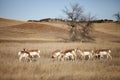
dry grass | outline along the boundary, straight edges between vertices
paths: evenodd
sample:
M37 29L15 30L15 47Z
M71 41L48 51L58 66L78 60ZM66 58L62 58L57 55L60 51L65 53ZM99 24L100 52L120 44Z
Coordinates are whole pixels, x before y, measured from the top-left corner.
M24 21L11 20L9 19L0 18L0 27L5 27L10 26L17 25L25 23Z
M96 39L97 40L93 43L68 42L64 42L66 38L67 40L68 38L68 29L65 23L59 23L61 22L53 23L27 23L22 24L16 25L17 22L15 21L0 19L1 21L0 26L5 26L0 28L0 76L0 80L120 80L120 35L119 37L120 31L120 25L113 23L105 23L95 24L95 32L93 32L94 35ZM112 54L113 60L94 60L86 61L78 59L75 61L66 61L62 62L56 61L53 62L51 59L51 52L57 49L65 50L66 49L71 49L71 48L92 49L97 48L95 49L106 48L110 48L112 51L111 56ZM18 57L17 53L23 49L23 48L34 49L40 49L41 51L41 58L36 61L31 63L21 62L18 61ZM5 23L6 25L2 24ZM10 25L9 27L7 26Z
M0 49L0 79L3 80L119 80L120 78L120 56L120 49L119 44L113 43L106 44L92 43L77 43L79 42L73 43L28 43L8 42L10 43L4 42L6 43L0 43L0 46L2 46ZM56 61L52 62L50 53L56 49L60 49L63 50L71 48L76 48L78 47L84 49L102 48L111 48L112 50L112 52L113 60L108 60L110 61L104 60L99 61L101 60L94 61L96 60L84 61L79 60L73 61L68 61L62 62ZM41 58L36 61L36 62L29 63L23 62L19 62L18 59L17 52L23 49L23 48L34 49L40 49L41 51Z
M16 39L23 38L36 38L40 40L41 39L56 39L61 38L61 39L65 37L65 38L68 38L68 34L67 36L68 33L66 29L61 28L52 26L46 24L38 23L40 24L32 22L31 22L28 22L18 25L4 27L0 28L0 39L4 38L2 39L6 39L10 38L8 39L15 38L15 39L18 38ZM63 35L64 37L60 36Z
M120 35L120 24L114 23L95 23L94 26L95 26L95 30L98 31L102 32L113 35L118 36L120 37L119 33Z

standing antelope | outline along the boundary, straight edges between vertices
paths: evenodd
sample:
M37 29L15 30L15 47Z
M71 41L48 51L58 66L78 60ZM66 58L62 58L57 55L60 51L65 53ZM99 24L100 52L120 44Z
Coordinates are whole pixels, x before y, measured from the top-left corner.
M88 60L93 58L92 57L93 50L84 50L78 49L77 52L80 53L81 58L85 60L85 57L88 56Z
M76 53L77 50L75 49L69 49L64 51L63 51L61 56L61 60L75 60L77 56Z
M104 58L102 57L107 56L107 60L109 57L112 61L112 56L110 55L111 51L110 49L97 49L99 50L94 50L94 57L102 59L100 58Z

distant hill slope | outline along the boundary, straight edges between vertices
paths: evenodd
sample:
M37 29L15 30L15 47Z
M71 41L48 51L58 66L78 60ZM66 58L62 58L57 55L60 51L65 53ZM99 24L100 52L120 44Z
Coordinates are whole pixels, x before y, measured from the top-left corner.
M98 31L102 32L116 36L120 37L120 24L114 23L95 23L94 26L95 30Z
M3 27L16 25L23 24L24 22L24 21L12 20L10 19L0 18L0 27Z
M63 23L58 22L54 23L50 22L51 23L47 22L25 22L17 21L6 19L0 19L0 25L2 25L2 27L0 27L0 40L40 40L55 41L59 41L59 40L61 41L68 40L70 36L69 35L69 29L70 29L66 24L62 22ZM96 41L101 42L106 41L106 42L110 41L111 43L111 41L116 42L120 42L120 24L112 23L95 23L94 25L94 29L93 36L95 37ZM3 26L3 23L7 23L5 24Z
M68 31L65 29L58 27L53 26L40 23L39 24L34 22L27 22L19 25L10 26L6 27L1 27L0 30L0 38L3 39L14 39L12 38L17 39L21 39L19 38L23 39L21 38L25 39L29 39L29 40L33 39L42 40L40 39L45 40L51 40L49 39L56 40L54 39L59 40L65 38L63 37L68 38Z

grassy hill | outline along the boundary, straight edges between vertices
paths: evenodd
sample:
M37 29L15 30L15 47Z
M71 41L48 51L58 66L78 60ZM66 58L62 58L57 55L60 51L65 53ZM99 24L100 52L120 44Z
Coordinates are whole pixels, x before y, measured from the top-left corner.
M9 25L9 21L11 23L12 23L11 27L10 25L8 26L7 24L6 26L4 25L6 27L1 27L0 30L0 39L2 40L6 39L4 40L15 40L13 39L18 40L42 40L53 41L60 40L64 37L63 36L67 38L68 38L68 30L66 29L62 29L64 28L57 27L50 25L42 23L29 22L25 22L20 24L17 24L17 26L15 21L12 22L11 20L6 20L2 19L4 20L0 22L3 22L1 23L0 24L4 23L7 23L7 21Z
M95 23L94 26L95 26L95 30L98 31L106 33L112 35L120 37L120 24L114 23Z
M16 25L23 24L25 22L23 21L14 20L10 19L0 18L0 27L4 27Z
M0 27L1 25L0 32L0 40L40 40L45 41L43 40L48 41L61 41L68 40L69 38L69 32L68 32L70 28L64 23L62 22L24 22L12 20L6 19L2 19L1 17L0 22ZM94 26L93 36L94 36L97 42L106 41L106 42L111 41L116 42L120 42L119 39L120 41L120 24L112 23L95 23Z
M95 23L94 26L93 36L94 36L96 40L94 43L90 43L70 42L63 42L67 39L69 39L69 35L68 34L69 28L65 23L61 22L36 22L38 23L32 22L22 22L6 19L0 19L0 25L2 25L0 28L0 64L0 80L120 80L120 24L112 23ZM54 50L59 49L63 51L67 49L76 49L74 48L87 49L91 49L89 50L98 49L111 49L111 55L113 59L111 60L104 59L102 60L81 60L78 55L77 60L73 61L52 61L51 56L51 54ZM41 50L40 56L42 56L34 62L30 63L24 62L19 62L18 59L18 52L22 50L24 49L22 48L31 49L37 49ZM75 54L79 55L78 53Z

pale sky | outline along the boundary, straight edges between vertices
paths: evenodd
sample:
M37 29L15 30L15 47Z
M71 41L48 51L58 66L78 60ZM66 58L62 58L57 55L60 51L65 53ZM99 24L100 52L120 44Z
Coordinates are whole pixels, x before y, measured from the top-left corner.
M0 0L0 18L5 18L12 19L21 20L25 21L30 19L35 20L39 20L45 18L61 18L65 17L64 13L62 12L62 8L63 10L65 6L69 6L71 2L72 3L79 3L83 8L85 13L91 13L94 17L95 15L97 19L111 19L115 20L115 17L114 19L113 14L116 14L114 13L120 12L120 0Z

